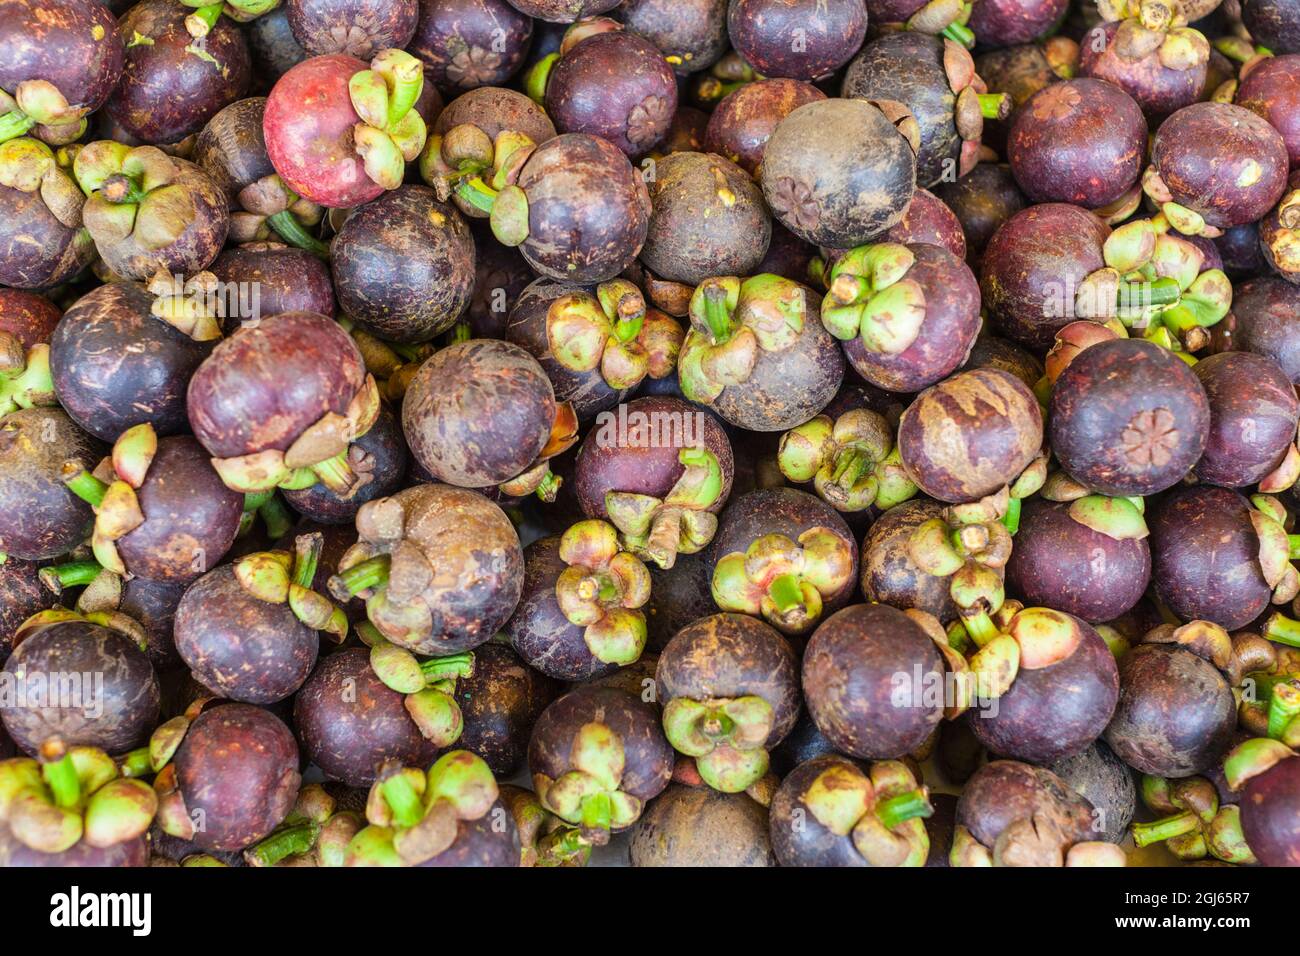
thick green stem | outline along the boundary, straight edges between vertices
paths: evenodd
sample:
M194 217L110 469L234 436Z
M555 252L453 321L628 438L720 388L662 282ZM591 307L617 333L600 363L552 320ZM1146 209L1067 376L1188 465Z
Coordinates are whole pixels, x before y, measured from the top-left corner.
M1179 301L1182 291L1176 280L1170 277L1163 277L1151 282L1131 282L1121 283L1117 291L1117 302L1121 308L1128 309L1142 307L1174 304Z
M124 777L137 778L152 775L154 771L152 765L149 748L145 746L131 751L117 758L117 764L120 772Z
M1296 534L1288 534L1289 556L1289 560L1300 560L1300 535Z
M81 796L80 782L70 753L66 753L58 760L42 764L42 775L51 792L55 805L64 809L77 806Z
M1010 104L1010 96L1005 93L982 93L978 95L982 116L987 119L998 119L1005 116Z
M875 811L882 824L888 829L892 829L904 822L916 818L926 818L932 815L933 810L924 792L920 790L913 790L888 799L876 805Z
M1008 505L1006 513L1002 519L1002 523L1006 527L1010 534L1015 535L1019 527L1021 512L1021 500L1013 497L1008 500Z
M1139 848L1197 831L1202 823L1198 816L1190 810L1149 823L1139 823L1132 826L1134 842Z
M294 582L301 587L311 589L314 580L323 543L323 538L317 534L301 536L295 544Z
M282 210L268 217L268 222L277 234L289 244L309 252L320 258L329 260L329 245L311 236L290 210Z
M1300 688L1291 681L1277 683L1273 688L1268 707L1268 737L1279 740L1283 739L1287 728L1300 713Z
M107 491L108 485L83 469L74 471L70 465L65 465L64 481L70 491L94 508L99 507Z
M42 569L40 573L41 579L46 582L48 587L51 579L63 588L82 586L90 583L102 571L102 567L95 561L79 561L60 565L52 566Z
M872 468L873 463L865 453L857 449L850 448L843 451L836 459L832 481L846 493L851 492L863 475Z
M478 177L460 181L456 186L455 191L456 195L472 207L482 212L490 214L494 208L498 193Z
M956 42L969 49L974 46L976 38L974 32L964 25L954 21L944 28L941 35Z
M803 607L804 601L799 579L796 575L786 574L775 577L768 588L768 594L779 613L783 615L797 608Z
M1273 613L1266 623L1264 636L1272 641L1294 647L1300 647L1300 622L1280 613Z
M613 328L613 335L619 342L625 344L634 340L641 332L645 318L644 313L631 318L620 319L615 322Z
M980 611L969 616L963 616L963 622L969 635L978 647L983 647L999 635L999 631L989 614L985 611Z
M714 344L723 344L730 339L734 329L732 317L727 308L727 290L720 285L711 285L704 290L703 299L703 316Z
M384 780L381 785L383 795L391 810L394 822L401 827L409 828L419 822L423 814L423 810L419 795L415 791L410 781L404 773L397 773Z
M419 667L429 685L445 680L468 677L472 675L474 666L474 656L470 651L422 661Z
M371 588L381 587L387 583L391 564L390 555L377 555L343 571L335 577L341 585L341 590L349 597L354 596L361 591Z
M553 472L548 470L535 490L534 494L542 501L549 503L555 501L562 479Z
M267 533L271 540L277 540L287 534L292 527L294 519L286 506L273 491L264 503L257 509L257 513L262 519L265 525Z
M209 30L215 27L223 9L224 3L217 3L197 8L192 15L196 17L207 25Z
M35 120L16 110L0 116L0 143L24 135L35 125Z
M308 852L314 846L320 831L320 825L309 821L285 827L275 832L246 852L258 866L273 866L288 857Z

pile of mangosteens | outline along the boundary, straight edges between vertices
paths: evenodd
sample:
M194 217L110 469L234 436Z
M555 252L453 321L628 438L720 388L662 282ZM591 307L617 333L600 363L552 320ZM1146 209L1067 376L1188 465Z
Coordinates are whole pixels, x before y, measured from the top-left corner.
M0 866L1097 866L1156 865L1300 866L1300 8L1294 0L431 0L0 0Z

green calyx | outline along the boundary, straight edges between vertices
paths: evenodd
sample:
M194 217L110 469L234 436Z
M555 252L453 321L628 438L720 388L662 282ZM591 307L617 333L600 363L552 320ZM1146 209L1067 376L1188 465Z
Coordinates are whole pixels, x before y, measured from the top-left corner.
M858 851L871 866L925 866L930 843L922 820L934 813L925 790L902 761L880 761L871 765L868 775L848 760L834 762L813 780L799 799L819 824L837 836L850 838Z
M678 365L680 386L690 400L707 404L715 401L726 386L746 382L763 352L777 352L791 347L803 331L807 307L804 289L797 283L779 276L764 274L752 278L724 277L707 279L696 288L689 305L691 328L682 344Z
M64 226L70 229L82 229L85 195L71 173L71 152L61 148L57 153L44 143L32 138L20 137L0 142L0 184L27 193L38 193L50 214Z
M1138 540L1146 538L1149 532L1143 514L1142 499L1112 498L1100 495L1088 495L1072 502L1069 511L1070 517L1079 524L1115 540Z
M943 514L919 524L908 543L909 558L922 571L933 576L950 578L950 593L962 612L967 628L977 640L989 633L986 617L1002 607L1003 593L1001 570L1010 558L1012 543L1011 531L1003 520L1008 513L1012 499L1009 488L978 501L946 508Z
M645 615L639 610L649 600L651 580L648 570L635 554L620 549L616 527L602 520L586 520L571 526L561 538L560 556L567 566L557 579L555 591L559 607L570 623L583 628L584 642L594 657L604 663L625 666L639 659L647 637Z
M324 540L319 531L296 538L294 555L284 551L259 552L240 559L235 565L235 576L246 591L256 598L269 603L287 604L297 619L309 627L326 632L340 641L347 636L348 622L345 613L326 597L311 589Z
M609 519L619 531L624 547L639 557L653 561L664 570L673 566L678 553L697 553L711 541L717 527L717 517L708 510L719 502L726 482L716 456L705 447L693 447L680 450L678 458L685 471L663 499L635 493L612 491L606 494L605 504Z
M461 822L473 822L487 815L500 794L495 780L485 761L468 751L454 750L444 755L425 773L415 769L388 765L381 769L380 777L372 787L366 809L366 818L370 825L358 832L349 843L345 856L346 866L417 866L450 849L458 837Z
M354 148L362 158L367 177L385 189L396 189L403 181L406 163L417 159L426 145L427 130L423 119L414 107L423 89L423 66L417 58L402 50L386 49L377 54L367 70L357 72L349 79L349 92L352 105L361 121L353 128Z
M65 463L61 476L68 489L90 505L95 514L91 545L95 559L102 567L120 575L125 575L127 570L114 543L137 528L146 521L137 496L137 491L144 483L157 448L157 436L150 424L145 423L128 429L115 442L110 459L112 474L102 479L86 471L75 460Z
M834 421L822 414L784 434L778 447L777 462L782 474L789 480L802 483L812 481L819 496L840 511L853 512L864 510L874 504L883 510L914 497L917 489L902 466L892 430L882 415L866 409L856 409L845 413Z
M689 698L674 698L664 707L663 724L666 736L678 751L695 759L696 768L704 782L716 790L731 793L742 792L764 776L769 767L769 756L765 746L774 722L774 710L763 697L750 695L732 698L715 698L702 701Z
M1239 806L1221 805L1213 784L1202 776L1168 780L1148 775L1143 777L1141 785L1142 799L1149 809L1164 816L1152 822L1132 824L1131 830L1135 844L1142 848L1162 841L1175 856L1191 862L1209 857L1235 864L1252 864L1256 861L1241 832Z
M0 89L0 143L34 132L42 139L58 145L71 142L80 137L86 129L85 108L71 106L64 95L54 84L42 79L31 79L20 82L11 94Z
M197 14L209 30L216 25L217 16L223 13L238 22L248 22L277 8L281 0L225 0L225 2L209 3L204 0L180 0L188 7L195 8ZM193 36L195 31L191 30Z
M634 387L646 376L650 365L649 351L639 338L646 326L646 303L639 289L627 280L617 279L599 285L595 294L577 292L557 298L548 309L546 322L548 343L553 356L563 367L576 372L589 372L599 368L605 381L611 388L620 390Z
M43 744L37 759L16 758L0 762L0 820L17 841L39 852L55 854L69 850L81 840L95 848L105 848L141 837L149 828L159 804L152 788L143 782L122 777L114 760L102 751L89 747L67 747L56 737Z
M578 827L583 840L592 845L605 845L612 831L627 828L641 815L641 800L620 790L625 766L625 754L622 739L605 724L593 722L583 725L575 735L569 754L570 769L553 780L541 774L534 774L534 787L539 801L546 810L563 820Z
M809 632L820 621L825 600L838 594L849 582L853 574L852 550L848 542L830 528L815 527L801 534L797 542L781 534L770 534L755 539L745 552L734 552L723 557L715 567L711 587L714 599L721 610L760 616L787 635Z
M167 154L153 146L128 147L114 141L101 140L89 144L76 153L72 169L77 182L88 197L83 208L83 221L97 243L122 241L130 237L150 251L164 248L179 238L195 220L197 213L193 197L187 187L176 182L179 169Z
M463 716L455 697L456 681L473 676L475 658L468 652L422 660L409 650L385 640L373 626L367 622L357 626L357 630L363 641L370 646L370 664L376 676L390 689L405 695L404 706L424 737L439 747L449 747L458 740L463 729Z
M49 344L40 343L25 351L16 337L0 331L0 417L16 409L55 405L56 401L49 361Z
M905 245L895 243L880 243L853 248L833 265L828 276L828 291L821 305L821 322L836 338L846 341L859 337L867 350L877 353L897 354L906 350L918 337L926 313L925 294L918 283L905 277L916 259L914 255Z
M462 124L440 135L436 134L430 137L420 157L419 167L422 176L443 198L452 198L461 210L474 217L487 217L496 239L511 247L521 245L529 236L529 206L527 196L517 184L520 173L537 146L527 135L508 130L500 131L493 140L476 125Z

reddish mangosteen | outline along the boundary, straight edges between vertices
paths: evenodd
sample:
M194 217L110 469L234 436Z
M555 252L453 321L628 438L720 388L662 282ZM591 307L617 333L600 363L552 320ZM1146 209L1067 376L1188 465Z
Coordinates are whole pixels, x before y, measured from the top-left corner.
M527 757L535 791L544 809L579 829L578 837L590 846L608 843L610 834L634 825L647 802L663 791L672 776L673 750L659 726L658 709L632 694L611 688L587 687L572 691L548 706L535 725Z
M392 762L385 765L370 790L365 806L365 819L369 824L354 834L343 853L342 866L455 867L513 867L521 865L523 849L515 819L505 803L488 764L467 750L452 750L441 757L426 771Z
M1290 176L1287 189L1278 205L1258 223L1259 247L1264 259L1273 270L1293 284L1300 284L1300 169Z
M305 488L319 482L344 497L354 494L371 476L353 466L365 459L355 448L355 440L370 430L381 408L374 380L367 374L356 344L339 325L321 315L291 311L245 327L215 348L194 373L188 387L187 404L194 435L213 457L213 465L229 487L245 493L271 490L276 487Z
M5 113L0 121L0 141L34 130L33 135L56 145L74 141L85 131L85 118L102 105L121 79L124 62L123 40L112 12L95 0L70 0L52 7L35 0L6 0L0 7L0 107Z
M201 130L205 123L222 108L245 95L250 84L251 62L247 45L236 24L211 5L196 10L172 0L142 0L123 15L119 30L127 48L123 76L106 103L107 114L130 136L141 143L155 145L174 144Z
M640 261L660 278L695 286L716 275L752 275L767 253L772 223L759 186L740 167L718 155L695 152L675 152L658 161L649 188L652 210L647 237Z
M903 217L879 238L883 240L907 245L919 243L937 246L964 260L967 252L966 240L962 224L953 211L932 192L918 187Z
M704 147L707 151L727 157L752 175L757 175L767 143L779 122L796 109L808 103L826 99L826 95L812 85L801 80L777 78L748 83L724 97L711 114L704 138Z
M37 759L23 758L0 761L0 862L5 866L146 866L149 854L146 836L158 805L156 794L146 782L122 776L112 757L97 748L68 746L58 738L42 747Z
M692 786L674 783L652 802L634 829L629 844L629 857L632 867L673 867L696 866L731 867L770 867L775 865L769 838L767 808L747 794L725 794L704 786Z
M1235 100L1237 104L1260 115L1278 130L1286 143L1292 167L1300 166L1300 55L1289 54L1264 58L1251 68L1240 81Z
M1016 114L1009 133L1007 153L1014 176L1027 197L1034 202L1071 202L1094 210L1121 201L1137 183L1142 170L1147 141L1147 124L1137 103L1124 91L1103 81L1084 78L1051 84L1031 97Z
M928 792L905 762L885 759L865 767L836 753L805 761L785 777L773 797L769 812L772 849L781 867L865 867L924 866L931 849L924 818L933 813Z
M655 676L666 735L677 751L693 758L700 777L709 787L726 792L740 792L752 786L769 771L769 752L792 730L801 708L798 663L789 643L779 632L749 615L715 614L688 625L671 640L660 655Z
M196 139L192 158L227 195L231 205L230 240L242 243L266 240L272 236L319 256L327 255L328 248L312 234L322 217L322 209L314 203L297 196L278 177L266 151L263 128L266 100L263 96L237 100L213 116Z
M889 103L891 115L864 100L830 99L801 105L782 120L770 137L764 152L760 176L766 198L776 218L799 237L814 244L847 249L872 238L902 219L916 186L916 154L920 144L919 126L901 106Z
M474 240L464 219L455 209L437 201L433 190L423 186L402 186L352 213L330 246L330 262L340 305L345 314L376 335L398 343L423 343L449 329L467 306L473 287L475 272Z
M1256 738L1241 744L1228 755L1224 767L1228 783L1234 791L1240 791L1240 819L1242 833L1255 858L1264 866L1295 866L1300 864L1300 776L1300 763L1294 760L1295 752L1279 741L1266 738Z
M1038 764L1049 764L1082 751L1102 734L1114 713L1119 691L1119 680L1114 655L1092 626L1070 615L1047 608L1025 608L1016 612L1010 603L1001 610L998 636L982 644L969 663L977 678L977 702L966 714L975 737L992 753ZM999 661L992 669L979 655Z
M951 862L955 866L991 865L1057 866L1073 864L1071 849L1075 844L1089 842L1098 835L1096 813L1092 805L1050 770L1011 760L996 760L985 765L968 781L958 801Z
M1275 53L1300 53L1300 9L1293 0L1243 0L1241 7L1242 20L1256 42L1264 45Z
M531 17L553 23L571 23L579 19L591 17L604 13L618 6L619 0L509 0L510 4L521 12Z
M1009 166L1002 164L982 163L954 183L941 183L935 187L937 197L951 209L959 222L966 244L966 258L973 268L978 269L989 241L1000 226L1028 204L1015 181Z
M1284 481L1286 476L1294 477L1300 463L1295 452L1296 425L1300 418L1300 406L1291 381L1279 365L1269 357L1249 352L1225 352L1205 357L1192 368L1206 392L1210 409L1210 431L1205 451L1194 470L1202 481L1235 489L1260 482L1262 491L1280 490L1266 485L1271 474Z
M369 480L351 497L343 497L320 482L303 489L284 489L284 497L292 508L305 517L326 524L350 524L361 506L368 502L394 493L400 489L406 479L409 455L397 416L383 405L372 428L354 442L350 454L351 465L358 473L369 474Z
M293 555L286 551L258 552L207 573L188 589L177 610L174 625L176 648L198 682L229 699L263 705L286 699L298 690L310 674L318 653L318 630L324 630L341 641L348 627L346 615L325 598L311 590L323 542L321 534L299 536Z
M628 32L644 37L656 46L676 73L688 74L707 69L720 58L729 45L725 13L728 0L625 0L614 12Z
M494 236L505 245L519 248L527 262L540 274L563 281L598 282L614 278L632 264L645 241L651 207L645 183L622 152L605 140L578 132L558 136L539 143L522 130L507 127L496 134L495 141L480 124L469 119L432 138L421 160L421 174L442 194L454 196L460 207L470 206L489 218Z
M857 52L865 38L868 16L864 0L730 0L727 25L732 46L757 72L765 76L788 77L810 81L830 75L846 63Z
M419 0L286 0L288 21L294 37L300 46L311 55L343 54L358 58L367 59L384 50L405 48L414 36L420 11Z
M980 0L973 4L966 25L979 40L981 46L998 47L1032 42L1046 36L1065 16L1069 0Z
M593 417L617 404L648 376L657 380L673 374L684 333L676 321L647 305L639 289L625 279L611 280L594 288L540 278L524 289L510 315L503 337L529 351L538 360L553 385L557 401L571 403L579 421L590 421Z
M0 552L14 558L37 561L62 555L83 542L93 523L93 511L70 491L61 479L65 463L75 460L84 468L93 468L100 459L103 445L75 425L59 408L18 409L0 418Z
M806 704L819 729L842 754L869 759L895 759L920 748L937 727L943 715L946 697L944 659L928 631L910 615L886 605L852 605L827 618L810 638L803 659L802 678Z
M1210 404L1196 375L1183 360L1152 342L1135 339L1117 339L1097 344L1079 354L1058 377L1053 388L1049 414L1051 448L1067 474L1086 487L1103 494L1120 496L1153 494L1177 484L1198 461L1206 445L1210 424Z
M1251 280L1235 287L1233 301L1233 316L1235 320L1232 342L1234 348L1266 356L1274 360L1293 383L1300 383L1300 329L1296 322L1300 317L1300 286L1271 276Z
M73 612L57 610L31 618L15 634L14 649L2 671L10 690L0 702L0 717L8 734L25 753L37 754L46 742L56 739L70 746L90 746L120 755L144 743L158 719L160 704L159 682L142 646L123 633L92 623ZM46 691L50 686L61 688L56 694Z
M916 179L918 186L929 187L943 181L953 181L975 165L985 119L1005 119L1011 111L1011 98L1004 93L989 93L969 53L956 42L912 30L884 34L866 44L847 69L840 95L880 103L901 103L919 127Z
M837 393L843 380L844 359L834 339L813 312L810 289L796 282L768 273L747 279L731 276L706 279L692 294L689 309L691 328L684 341L677 365L682 393L692 401L709 406L731 424L756 432L782 431L805 422L823 409Z
M113 141L101 140L80 149L72 165L76 179L88 196L82 211L84 222L107 268L124 279L150 280L159 272L189 277L208 266L216 258L227 236L230 220L226 195L202 169L187 161L171 157L154 146L129 147Z
M387 687L375 673L366 648L348 648L323 657L294 699L294 723L306 757L329 777L355 787L369 786L375 779L380 767L389 759L416 765L431 760L436 748L427 740L406 708L404 694Z
M891 392L915 393L945 378L964 363L980 329L980 292L975 276L960 258L941 247L924 243L884 242L855 248L836 261L827 276L829 290L821 305L821 322L842 344L851 365L868 383Z
M1093 495L1063 501L1034 497L1025 504L1006 572L1008 591L1031 605L1048 606L1092 623L1108 622L1130 611L1143 596L1151 577L1151 556L1146 525L1139 510L1127 500Z
M1144 18L1137 3L1124 2L1116 5L1118 14L1127 19L1100 23L1085 34L1079 43L1080 55L1079 71L1084 76L1108 82L1128 93L1154 121L1200 100L1206 87L1211 49L1205 35L1185 25L1172 27L1180 18L1172 17L1168 6L1145 5L1151 13Z
M583 133L603 138L630 156L641 156L653 149L665 136L677 109L676 77L661 51L649 40L611 24L612 30L594 30L588 24L578 24L567 33L557 60L544 62L529 74L530 87L544 91L544 106L561 133Z
M362 506L356 518L360 540L339 562L339 574L330 580L330 592L341 602L359 594L366 599L369 620L384 638L412 652L435 657L468 651L492 638L513 613L521 595L524 573L523 553L514 527L499 506L474 492L445 485L419 484Z
M1159 205L1172 225L1184 234L1200 234L1252 222L1265 216L1285 192L1289 159L1284 139L1266 120L1244 108L1230 104L1210 102L1185 107L1164 121L1156 132L1152 147L1152 164L1142 183L1149 197Z
M427 79L439 86L466 89L485 86L497 86L509 80L524 63L532 42L533 20L502 0L423 0L419 4L419 20L413 37L407 48L423 62Z
M620 530L624 547L664 568L671 567L679 553L692 554L701 551L717 531L717 514L726 503L732 487L734 464L731 443L717 418L678 398L655 396L634 400L603 419L586 437L576 459L574 486L580 507L586 516L608 520Z
M160 769L153 786L159 795L159 825L166 832L192 841L204 850L239 850L268 836L284 819L292 808L301 784L298 747L288 727L271 712L249 704L232 703L209 707L191 721L183 717L160 727L150 748L175 758Z
M50 371L49 345L50 339L61 317L61 310L41 294L19 290L0 288L0 415L25 407L52 406L57 403Z
M856 585L858 561L857 544L847 524L836 510L815 496L788 487L750 492L734 500L723 514L708 554L713 598L721 610L761 617L788 636L810 633L825 617L851 601Z
M267 152L277 173L292 192L321 206L347 208L367 202L402 184L406 163L415 160L426 143L426 125L416 107L425 83L420 60L397 49L383 49L368 64L344 53L309 58L287 72L272 88L265 107L263 126Z
M1066 203L1047 203L1026 208L1005 220L990 237L984 251L981 268L981 289L996 330L1009 338L1033 349L1049 348L1056 332L1075 317L1075 296L1087 277L1106 266L1102 247L1110 232L1105 223L1091 212Z
M506 644L490 641L475 649L473 674L457 682L457 695L465 726L457 744L482 758L497 776L511 776L523 766L532 729L543 710L560 695L561 685L526 664Z
M905 470L922 491L939 500L952 503L975 501L1015 481L1040 454L1043 438L1043 414L1032 392L1016 377L999 369L987 368L961 372L923 391L903 415L898 430L898 446Z
M574 524L562 536L537 539L525 552L525 576L521 601L503 631L525 663L554 679L573 681L603 676L637 661L646 643L647 629L643 607L649 599L651 584L649 572L638 556L620 547L616 528L603 520L591 519Z
M229 306L232 290L239 306L233 310L227 308L223 323L225 331L234 332L238 322L266 318L288 312L313 312L332 318L336 310L335 298L328 264L306 250L271 241L246 243L225 249L211 265L210 270L226 291L225 306Z
M862 545L861 585L863 593L869 600L906 610L914 608L932 615L945 625L958 618L958 610L952 599L948 580L925 572L914 563L910 554L910 543L921 525L941 515L944 506L929 500L907 501L889 509L873 523Z
M1203 485L1178 490L1160 503L1151 520L1153 579L1160 598L1181 620L1206 619L1231 630L1245 627L1267 608L1278 584L1285 586L1286 546L1280 541L1281 527L1235 491ZM1285 592L1276 597L1287 601Z
M19 136L0 145L0 283L21 288L43 288L59 284L75 277L94 258L94 242L81 225L85 199L72 176L67 151L61 149L58 156L47 146L34 139Z
M169 319L169 297L152 294L145 286L130 282L116 282L97 287L76 301L66 312L50 341L49 365L58 400L76 422L102 440L114 440L130 427L147 422L164 437L188 430L184 393L190 377L211 351L216 329L206 322L186 333Z
M466 488L487 488L498 484L509 495L538 494L551 501L559 484L547 465L549 458L574 444L578 424L571 405L556 403L553 387L539 363L521 347L497 340L478 339L457 343L425 360L408 387L402 410L403 431L415 461L438 480Z
M227 552L235 540L244 510L244 498L226 487L211 466L202 447L189 436L158 437L149 424L130 427L114 444L109 462L90 473L77 459L66 463L61 476L71 491L92 506L96 515L91 544L99 564L120 575L131 575L164 582L183 583L193 581Z
M1125 763L1141 772L1166 777L1184 777L1207 771L1221 761L1232 741L1237 719L1233 692L1214 658L1225 643L1231 652L1225 631L1205 622L1194 622L1180 629L1187 640L1179 640L1170 625L1153 633L1163 636L1163 642L1138 644L1119 661L1120 693L1115 714L1104 735L1109 746ZM1215 649L1207 635L1220 638Z

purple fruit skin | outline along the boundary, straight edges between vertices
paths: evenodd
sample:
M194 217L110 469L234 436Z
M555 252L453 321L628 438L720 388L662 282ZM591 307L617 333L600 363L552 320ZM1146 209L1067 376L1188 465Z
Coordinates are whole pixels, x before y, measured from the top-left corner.
M1205 450L1194 471L1202 481L1227 487L1240 488L1257 482L1279 465L1295 437L1300 408L1293 385L1279 365L1267 356L1246 352L1226 352L1207 356L1192 367L1208 396L1211 416L1209 435Z
M829 75L847 62L860 48L866 34L868 15L864 0L729 0L728 31L733 47L762 76L797 78L810 81Z
M1245 839L1261 865L1268 867L1300 866L1300 762L1289 758L1282 760L1268 770L1252 778L1246 783L1241 804L1241 824Z
M1234 288L1233 313L1236 323L1233 335L1234 347L1269 357L1279 364L1293 384L1300 384L1300 287L1277 277L1269 276L1248 281Z

